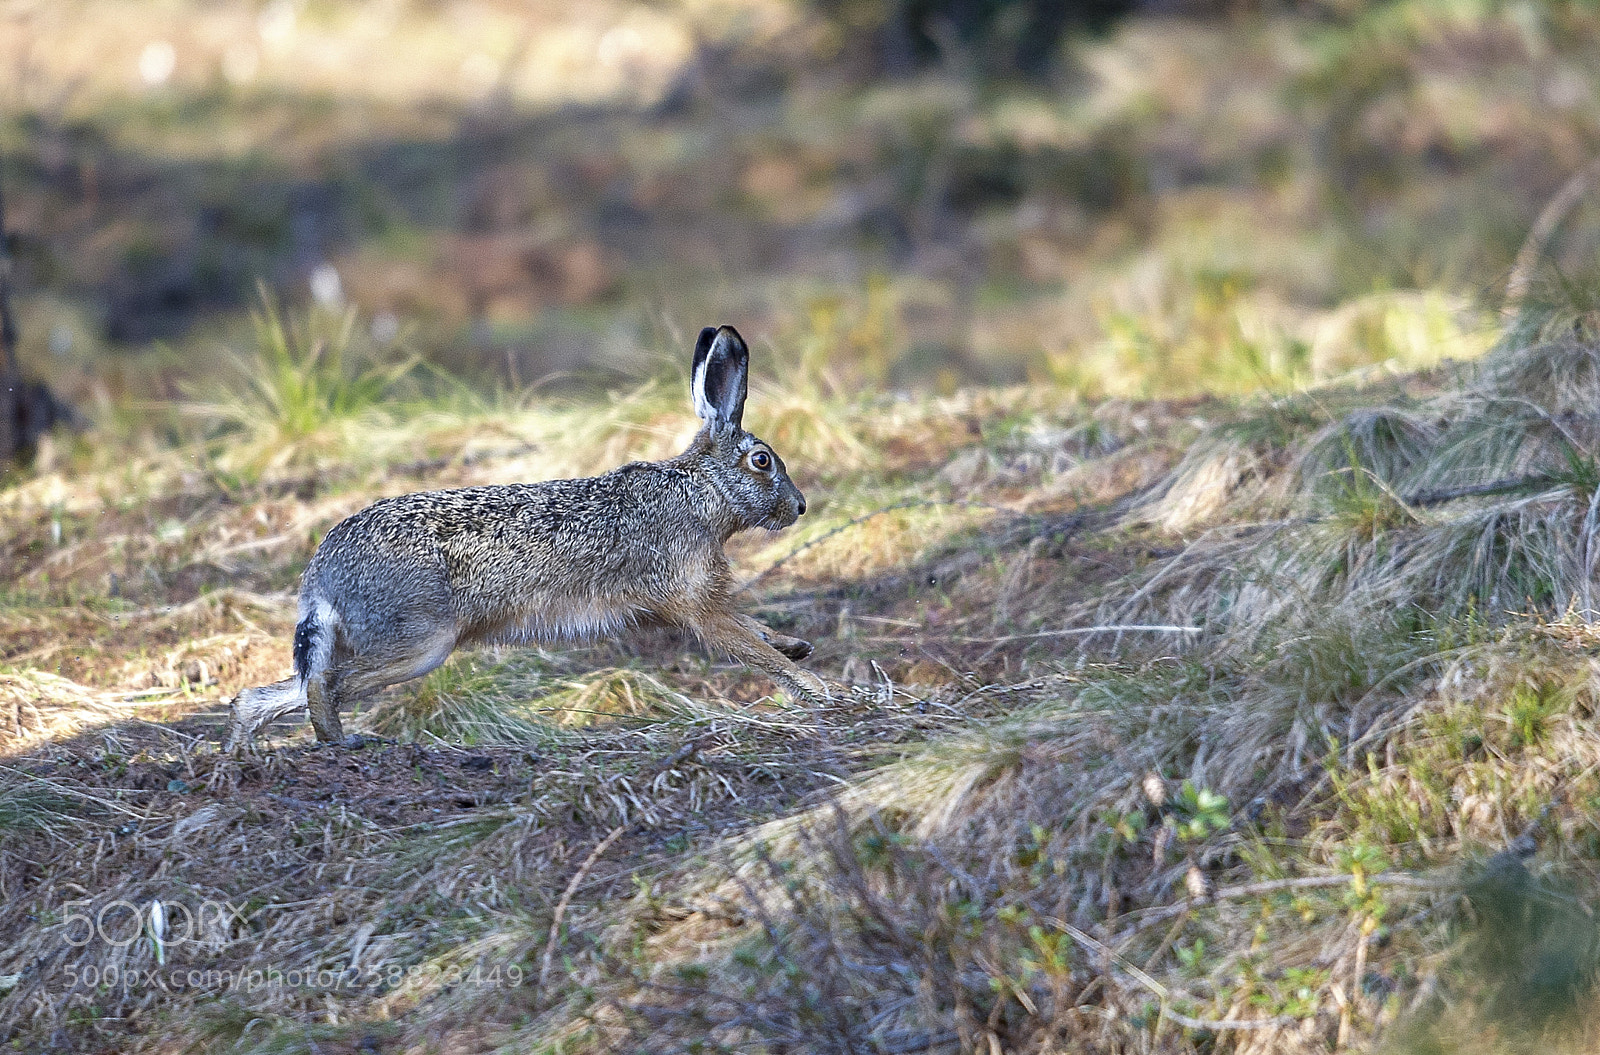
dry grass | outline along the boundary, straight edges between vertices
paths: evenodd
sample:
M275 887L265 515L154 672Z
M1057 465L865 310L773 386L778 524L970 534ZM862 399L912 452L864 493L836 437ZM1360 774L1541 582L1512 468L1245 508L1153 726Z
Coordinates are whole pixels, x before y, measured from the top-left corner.
M1592 513L1594 444L1576 407L1592 404L1589 346L1570 340L1500 350L1464 378L1461 385L1420 401L1365 408L1346 414L1307 439L1294 456L1247 488L1239 466L1249 447L1227 440L1217 453L1195 454L1143 519L1170 528L1215 524L1107 613L1106 621L1148 618L1206 625L1229 640L1249 644L1265 634L1283 635L1302 617L1318 618L1307 600L1353 612L1415 612L1446 620L1476 613L1537 612L1549 617L1592 610L1589 564L1595 526ZM1209 492L1196 492L1196 479L1212 483Z
M0 707L5 715L4 726L0 730L0 751L11 756L52 741L69 739L82 732L128 720L135 715L165 716L173 710L170 689L110 693L97 691L40 670L24 669L0 674Z
M1542 925L1509 975L1482 973L1483 913L1585 895L1593 636L1574 605L1589 501L1561 440L1588 377L1583 350L1558 342L1490 357L1478 372L1264 403L1056 405L1035 390L913 402L824 401L811 409L876 455L823 464L817 523L743 551L764 615L819 642L818 665L850 686L821 712L750 704L752 682L655 638L579 651L471 655L383 698L355 724L375 739L360 749L313 749L296 730L251 761L217 756L203 709L283 651L290 611L283 594L214 593L179 606L108 609L93 626L109 647L104 690L81 690L27 669L13 677L30 739L10 747L0 877L19 886L4 919L11 1036L269 1052L383 1045L461 1048L840 1050L1083 1047L1113 1051L1324 1050L1381 1036L1447 1035L1433 1000L1524 1029L1495 993L1540 981L1561 924ZM430 479L463 483L588 464L544 437L581 427L595 458L669 449L681 422L649 387L594 411L576 405L451 411ZM233 574L294 565L315 528L386 489L382 474L328 481L309 499L280 492L271 469L222 500L196 495L169 550L174 565L227 549ZM104 573L86 525L80 549L20 566L21 584L91 594ZM149 904L236 908L200 941L152 940ZM1565 473L1528 493L1414 501L1418 488L1470 487L1503 471ZM139 679L192 695L158 730L108 684ZM1480 464L1503 447L1466 441L1511 398L1529 410L1498 424L1527 439L1517 460ZM12 521L16 553L55 552L50 507ZM79 899L130 941L71 945ZM1541 608L1509 608L1493 591L1548 574ZM196 987L145 987L144 972L171 965L203 972ZM249 547L218 533L260 511L274 531ZM1508 895L1480 884L1505 859L1532 877ZM1459 548L1488 524L1502 548L1480 559ZM1116 630L1128 623L1192 621L1202 634ZM57 618L55 602L23 605L15 623ZM149 517L141 505L102 506L101 517ZM35 700L62 692L58 718Z
M1467 1043L1467 1050L1583 1050L1587 1017L1558 994L1586 992L1595 932L1580 911L1572 862L1587 859L1593 633L1584 625L1559 625L1505 633L1432 654L1436 677L1389 682L1379 689L1398 712L1347 743L1354 766L1325 770L1316 750L1276 775L1300 789L1286 798L1258 766L1295 737L1278 729L1264 755L1238 735L1283 703L1284 684L1240 671L1093 671L1017 691L1044 696L1040 703L875 773L811 810L752 831L667 907L641 896L631 934L647 947L608 966L617 992L583 1014L590 1051L626 1045L667 1052L698 1037L728 1048L801 1042L829 1049L1016 1045L1188 1051L1212 1033L1247 1051L1321 1051L1402 1021L1401 1043ZM1508 1046L1474 1048L1458 1016L1466 1014ZM1324 712L1305 719L1326 729L1345 717Z
M1439 1006L1515 1031L1587 1029L1586 1020L1518 1018L1497 994L1549 984L1540 966L1559 961L1585 995L1584 946L1561 946L1560 906L1589 896L1593 635L1583 614L1594 480L1582 412L1596 373L1583 336L1497 350L1479 366L1259 401L1083 404L1037 388L894 400L821 396L806 412L827 425L791 463L819 502L803 530L745 542L739 556L761 616L819 643L813 663L841 685L833 707L796 711L761 700L762 685L661 635L576 649L467 655L356 716L365 747L317 749L289 725L255 759L224 759L211 746L221 698L284 672L293 573L323 526L408 479L385 465L432 454L413 474L433 485L535 477L673 449L688 418L661 382L596 405L570 400L428 409L375 424L348 474L316 479L289 463L228 481L183 476L188 446L152 451L144 492L111 499L109 461L71 478L46 472L12 494L7 546L17 557L8 627L39 642L93 640L100 651L77 686L42 673L24 653L3 688L21 713L1 784L0 882L5 883L9 1037L68 1036L70 1045L282 1051L393 1047L813 1050L1315 1050L1453 1033ZM1548 917L1494 976L1479 952L1500 907ZM155 939L148 906L228 905L201 939ZM79 901L121 930L75 946ZM195 592L195 570L263 587ZM147 986L146 971L197 970L195 985ZM148 562L156 578L111 581L129 557ZM134 707L159 686L170 711Z
M1570 883L1588 891L1586 827L1592 633L1581 618L1545 623L1507 609L1478 563L1449 548L1456 533L1493 511L1502 537L1526 553L1531 572L1568 576L1542 592L1547 619L1571 612L1583 576L1570 570L1582 536L1588 496L1462 497L1470 513L1408 503L1409 488L1480 479L1504 468L1479 465L1470 477L1451 438L1481 427L1504 388L1538 409L1527 420L1560 420L1575 383L1571 349L1532 347L1489 360L1466 398L1447 388L1422 406L1364 408L1261 459L1260 484L1210 506L1223 526L1141 575L1101 610L1129 620L1149 598L1204 599L1212 608L1213 641L1178 657L1130 644L1131 659L1013 686L1014 709L879 768L812 808L739 835L721 865L693 868L683 908L664 912L646 897L631 933L650 935L646 952L608 964L603 942L583 979L621 987L578 1016L595 1051L626 1043L667 1052L695 1037L725 1048L801 1041L832 1048L1077 1045L1184 1050L1211 1033L1244 1050L1325 1050L1405 1021L1403 1044L1465 1035L1432 1010L1438 1000L1500 1030L1511 1050L1533 1038L1580 1051L1587 1019L1518 1004L1513 992L1586 992L1591 946L1560 937ZM1278 512L1277 522L1226 538L1239 501ZM1544 921L1513 936L1496 929L1496 913ZM1195 470L1182 465L1168 494L1194 488ZM1565 503L1531 520L1530 502Z

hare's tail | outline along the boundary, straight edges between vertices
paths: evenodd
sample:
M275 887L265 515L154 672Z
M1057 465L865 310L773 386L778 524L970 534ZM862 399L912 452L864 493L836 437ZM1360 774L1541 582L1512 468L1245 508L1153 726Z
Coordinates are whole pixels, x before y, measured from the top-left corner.
M292 647L292 657L296 677L302 685L325 670L330 659L333 634L328 617L331 613L326 605L318 605L306 614L296 627Z

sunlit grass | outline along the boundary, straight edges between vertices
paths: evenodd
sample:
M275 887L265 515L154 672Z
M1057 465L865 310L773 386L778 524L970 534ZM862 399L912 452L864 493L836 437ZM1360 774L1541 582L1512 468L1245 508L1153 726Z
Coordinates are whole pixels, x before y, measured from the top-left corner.
M264 290L260 306L253 316L254 346L228 354L226 377L187 385L188 400L181 412L206 422L213 430L240 432L249 438L242 464L279 468L305 458L308 453L343 438L339 431L364 419L381 419L389 409L415 395L407 385L420 360L418 356L392 346L384 348L365 336L354 307L339 311L317 308L287 314ZM227 451L226 460L238 462L240 453L236 445Z
M1419 370L1446 359L1473 360L1487 352L1495 337L1486 315L1466 304L1432 293L1376 295L1353 300L1329 312L1289 308L1252 273L1200 271L1192 275L1169 276L1145 291L1135 286L1129 303L1102 305L1096 311L1097 332L1049 359L1051 374L1058 382L1090 392L1139 397L1180 397L1203 393L1242 394L1298 392L1350 375Z
M482 653L458 657L417 683L390 694L359 720L363 730L408 741L420 738L468 745L545 744L560 742L563 730L581 729L617 720L660 718L679 713L687 701L653 676L643 671L606 669L576 676L557 670L542 654L523 649L498 658Z
M422 899L393 908L405 956L445 956L421 937L435 924L464 941L537 953L550 904L497 885L502 870L532 867L523 840L557 839L566 856L537 874L553 894L613 831L594 876L639 868L638 894L627 904L582 893L584 940L568 927L554 970L563 1010L521 1023L465 990L419 984L389 1006L409 1031L436 1013L488 1016L530 1048L578 1022L576 978L628 1020L662 971L678 977L675 1009L701 1005L715 1022L722 991L752 992L795 1022L824 1025L865 1015L903 1032L936 1028L963 1000L1045 1028L1079 954L1060 922L1094 935L1182 905L1191 867L1213 888L1294 877L1322 884L1283 899L1199 901L1154 932L1125 931L1119 949L1183 999L1172 1007L1197 1017L1331 1014L1358 937L1392 929L1362 955L1388 979L1448 943L1454 915L1427 916L1429 883L1449 883L1460 859L1547 808L1583 810L1551 792L1588 722L1582 563L1593 486L1586 433L1559 430L1593 383L1585 343L1552 342L1497 354L1462 374L1203 406L1209 422L1159 404L1083 405L1037 388L888 401L818 394L819 411L886 456L818 468L817 510L790 531L741 543L739 567L753 575L794 554L754 590L795 618L832 620L837 610L771 593L814 581L862 606L863 623L943 661L949 682L897 684L912 658L879 652L868 683L842 687L827 718L927 722L904 741L818 750L806 766L838 765L831 797L748 807L725 797L727 843L709 853L697 805L732 780L794 780L783 764L749 761L759 737L776 738L785 757L812 745L814 717L725 705L692 676L631 661L598 669L531 649L466 655L362 711L352 727L427 749L539 760L527 796L384 848L363 884L466 882L486 907L458 914ZM628 457L670 455L697 426L673 377L598 398L567 395L480 405L449 403L359 425L378 475L345 480L341 510L391 485L380 467L429 447L450 480L597 471ZM1004 510L1133 454L1167 467L1145 512L1079 537ZM1025 630L1152 622L1200 628L1150 642L1068 639L983 669L974 664L1013 622ZM1418 501L1415 494L1522 468L1553 474L1529 493ZM939 956L932 1002L910 999L894 966ZM1053 580L1106 557L1126 576L1057 594ZM851 985L818 1004L785 980L826 973ZM861 650L873 635L808 631L826 649ZM1494 423L1521 454L1499 462L1500 444L1471 438ZM1113 989L1091 1006L1137 1010L1139 993ZM1380 1030L1372 1001L1351 1018L1364 1037ZM235 515L224 502L183 529L206 538L206 518ZM238 427L213 438L220 445L255 442ZM346 943L360 930L359 913L336 926ZM374 1015L376 1004L347 1003L341 1014ZM1409 887L1367 882L1402 870ZM705 912L741 904L740 923ZM992 693L998 707L963 711Z
M553 724L540 720L533 699L550 691L552 674L547 665L524 654L509 662L478 655L459 656L414 685L405 686L385 698L359 719L362 728L377 734L406 740L429 739L462 744L537 744L551 741Z

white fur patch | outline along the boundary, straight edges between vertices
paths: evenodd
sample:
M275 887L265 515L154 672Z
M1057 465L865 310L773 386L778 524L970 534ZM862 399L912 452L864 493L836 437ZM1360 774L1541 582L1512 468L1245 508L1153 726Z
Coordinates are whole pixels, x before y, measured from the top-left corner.
M747 369L747 350L742 347L742 341L726 327L717 331L704 359L696 365L691 382L691 392L697 416L708 422L731 422L737 425L745 396L745 373ZM736 379L738 392L734 408L720 407L706 390L706 380L710 365L716 361L729 378Z
M317 598L315 615L317 631L308 671L311 676L317 676L327 669L331 660L336 628L342 621L336 609L326 599Z
M618 633L636 624L644 611L631 605L598 599L583 600L564 598L549 601L527 610L520 622L492 637L496 643L511 644L523 641L555 642L589 640Z
M305 684L295 676L269 685L249 688L241 691L230 706L230 731L225 750L229 750L248 742L258 729L306 705Z
M718 416L718 412L705 393L705 379L707 367L711 359L711 353L695 367L691 383L692 398L695 411L698 417L705 421L710 422Z

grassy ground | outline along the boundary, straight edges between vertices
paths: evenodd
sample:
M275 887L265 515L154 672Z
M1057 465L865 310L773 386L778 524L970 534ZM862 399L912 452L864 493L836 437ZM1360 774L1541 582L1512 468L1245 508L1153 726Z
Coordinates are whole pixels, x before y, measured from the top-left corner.
M256 434L148 451L90 451L7 492L3 803L3 1029L23 1050L454 1051L503 1050L1307 1050L1407 1043L1419 1050L1585 1050L1597 933L1587 913L1595 858L1597 643L1590 625L1596 470L1587 407L1600 397L1600 348L1590 315L1524 322L1483 362L1278 398L1087 403L1050 388L966 390L954 397L827 399L801 405L757 393L750 422L783 450L815 508L794 531L738 543L756 612L819 643L813 666L843 687L826 711L794 709L751 676L666 635L564 650L470 654L356 715L364 748L320 749L294 721L273 730L259 758L227 759L215 747L228 694L286 672L294 579L324 528L382 493L579 471L675 449L693 426L676 386L650 385L610 401L352 412L308 431L261 410ZM330 360L298 358L304 388L334 389Z
M0 1036L17 1051L178 1052L1528 1052L1593 1051L1600 816L1594 573L1600 518L1600 332L1585 204L1548 241L1528 297L1502 305L1505 273L1541 207L1593 150L1599 23L1584 4L1356 3L1199 21L1140 17L1071 44L1047 83L984 81L958 49L908 80L866 77L840 27L810 8L770 3L624 5L231 3L131 5L71 0L4 8L0 55L20 102L0 119L27 363L89 409L90 429L54 437L0 491ZM756 342L749 424L784 455L811 508L796 527L735 542L752 612L818 645L810 665L840 687L831 708L802 710L691 642L662 633L577 647L466 654L346 719L364 746L323 749L287 720L247 759L217 753L228 697L288 673L295 583L324 531L378 497L418 489L580 474L676 452L692 436L683 335L730 319ZM343 294L310 306L307 281L332 265Z

